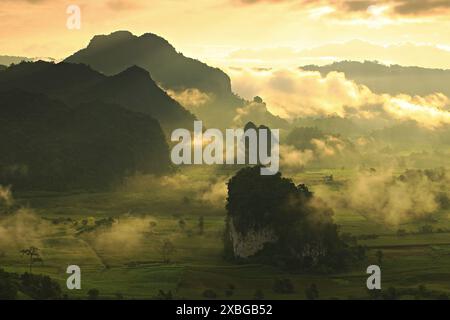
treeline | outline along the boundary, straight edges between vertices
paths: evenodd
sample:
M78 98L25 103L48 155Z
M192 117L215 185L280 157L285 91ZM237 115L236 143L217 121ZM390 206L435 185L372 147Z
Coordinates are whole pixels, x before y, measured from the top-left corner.
M52 300L65 298L59 284L47 276L31 274L29 273L19 274L6 272L2 269L0 269L0 300L15 300L21 298L29 298L39 300Z

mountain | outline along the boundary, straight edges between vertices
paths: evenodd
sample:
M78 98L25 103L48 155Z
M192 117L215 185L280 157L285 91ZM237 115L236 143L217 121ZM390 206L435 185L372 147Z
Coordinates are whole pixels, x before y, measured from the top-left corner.
M426 95L438 92L450 96L450 86L447 85L450 83L450 70L438 69L433 69L418 67L408 67L397 65L384 65L377 62L373 62L367 61L363 62L349 61L343 61L324 66L308 65L300 68L308 71L318 71L324 75L333 71L344 72L347 78L353 80L370 88L373 92L380 93L398 94L401 93L412 95Z
M243 126L247 123L254 123L263 124L272 128L285 129L289 127L289 123L285 120L279 117L272 114L268 111L266 103L262 99L260 96L255 96L252 102L248 102L241 108L237 109L237 114L233 120L235 124L239 126Z
M33 59L25 57L18 56L14 56L0 55L0 65L8 66L12 64L16 64L19 63L23 61L32 61Z
M0 55L0 65L9 66L12 64L17 64L23 62L23 61L28 62L33 62L41 60L44 61L53 62L56 60L55 59L48 57L36 57L32 58L19 56L14 56Z
M84 102L97 101L120 104L130 110L146 114L151 116L158 120L163 128L167 133L176 128L187 126L191 127L195 117L157 86L147 71L135 66L130 67L122 72L112 76L107 76L98 72L83 64L61 63L57 64L40 61L35 63L25 62L9 67L0 74L0 90L19 89L32 92L42 93L61 100L70 106L74 106Z
M191 89L196 89L209 97L208 101L195 111L196 115L211 125L218 126L230 123L235 115L235 109L243 105L244 101L236 96L232 91L230 77L219 69L211 67L197 60L186 57L180 53L166 40L150 32L137 37L128 31L119 31L106 35L100 35L94 36L87 47L69 57L64 61L72 63L83 63L106 75L115 75L135 65L148 71L156 82L166 90L170 90L179 93Z
M125 177L136 172L158 174L167 173L170 169L169 149L163 133L157 121L147 115L126 110L118 105L95 102L84 103L74 108L69 107L63 102L38 93L32 93L16 89L0 93L0 149L7 152L0 152L0 181L6 185L10 184L16 189L65 190L83 188L102 188L121 181Z
M81 50L69 57L64 61L74 63L84 63L107 75L116 74L134 65L140 66L150 72L153 78L165 88L176 90L191 88L196 88L204 92L211 92L221 98L231 94L231 86L229 77L219 69L210 67L199 61L184 56L176 51L174 47L166 40L154 34L148 33L138 37L127 31L119 31L108 35L96 35L90 42L87 48Z

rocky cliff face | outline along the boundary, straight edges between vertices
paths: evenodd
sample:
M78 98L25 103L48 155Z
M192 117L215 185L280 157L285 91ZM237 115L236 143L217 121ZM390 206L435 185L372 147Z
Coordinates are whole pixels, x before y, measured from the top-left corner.
M256 254L264 248L265 244L269 243L273 243L278 240L272 229L266 228L260 230L250 229L245 233L241 233L236 230L232 217L228 222L229 237L232 243L234 256L237 258L248 258Z

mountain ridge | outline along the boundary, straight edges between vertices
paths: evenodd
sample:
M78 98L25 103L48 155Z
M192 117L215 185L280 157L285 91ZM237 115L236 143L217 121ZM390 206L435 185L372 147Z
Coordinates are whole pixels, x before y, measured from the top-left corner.
M52 97L60 99L71 106L85 102L98 100L108 103L117 103L130 110L147 114L158 120L166 132L181 126L191 125L195 117L158 87L147 71L135 66L131 67L120 73L112 76L104 75L83 64L74 64L63 62L57 64L40 61L35 63L25 62L8 68L0 74L0 85L2 90L17 88L27 91L44 93Z
M16 89L0 92L0 150L9 150L0 154L0 180L20 190L40 189L47 190L59 190L85 188L102 189L119 183L126 177L135 173L163 174L171 171L168 146L164 134L156 120L147 115L130 111L116 104L109 104L99 101L93 101L70 107L60 100L49 97L43 93L34 93Z
M331 64L323 66L311 65L302 66L301 69L308 71L317 71L324 75L333 71L345 73L347 78L356 82L367 86L374 92L379 93L400 94L402 93L412 95L427 95L439 92L444 94L450 97L450 87L446 84L450 82L450 69L427 68L414 66L404 66L396 64L390 65L382 64L376 61L367 61L363 62L346 60L339 62L335 62Z
M192 111L205 122L207 126L216 127L227 127L232 123L236 113L236 109L244 105L245 101L232 92L230 77L224 71L192 58L186 57L165 39L153 33L147 33L137 36L128 31L117 31L107 35L97 35L92 38L87 47L76 52L63 61L73 63L83 63L106 75L114 75L134 65L142 68L148 71L155 82L165 90L169 90L180 93L193 88L208 96L207 103Z

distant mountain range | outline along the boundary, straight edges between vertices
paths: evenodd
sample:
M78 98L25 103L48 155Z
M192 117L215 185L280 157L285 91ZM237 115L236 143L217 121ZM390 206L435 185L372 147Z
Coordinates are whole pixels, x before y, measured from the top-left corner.
M135 65L148 71L154 80L165 89L179 92L189 89L195 88L208 95L212 99L196 111L197 116L211 126L219 127L229 125L234 117L236 108L244 106L245 102L234 94L231 89L231 82L229 76L218 68L211 67L197 60L186 57L180 53L166 40L152 33L136 36L127 31L120 31L107 35L98 35L93 37L88 46L67 58L64 62L77 63L83 63L106 75L115 75Z
M301 67L301 69L311 71L318 71L322 74L325 75L333 71L344 72L347 78L353 80L370 88L373 92L380 93L398 94L401 93L412 95L426 95L438 92L450 96L450 70L422 68L420 67L408 67L397 65L392 65L388 66L380 63L367 61L363 62L349 61L343 61L324 66L310 65Z
M37 57L33 58L27 57L18 56L14 56L0 55L0 65L7 66L11 65L12 64L16 64L20 63L24 61L26 62L37 61L41 60L44 61L55 61L55 59L48 57Z
M27 62L12 66L0 73L0 91L12 89L19 89L30 92L43 93L50 97L59 99L72 106L85 102L98 101L118 104L130 110L143 113L151 116L158 120L167 133L177 127L191 127L195 117L158 87L147 72L139 67L133 66L113 76L107 76L98 72L83 64L61 63L57 64L40 61L35 63Z
M21 62L24 61L33 61L33 59L25 57L18 56L14 56L0 55L0 65L8 66L12 64L16 64Z

